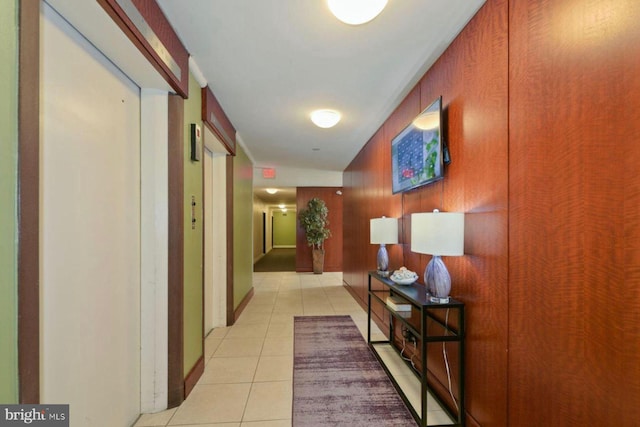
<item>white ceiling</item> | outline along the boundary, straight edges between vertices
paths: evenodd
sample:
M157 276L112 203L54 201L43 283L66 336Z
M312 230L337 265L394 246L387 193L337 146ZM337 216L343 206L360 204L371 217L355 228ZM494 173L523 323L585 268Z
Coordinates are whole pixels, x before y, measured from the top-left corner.
M351 26L340 22L331 15L324 0L157 0L167 17L199 67L212 90L236 129L256 167L291 167L333 171L343 171L362 147L482 5L485 0L390 0L385 10L374 20L362 26ZM316 128L307 117L316 108L338 109L344 117L336 127L329 129Z
M486 0L390 0L385 10L371 22L360 26L351 26L340 22L331 15L325 0L157 0L169 20L195 61L238 133L239 139L256 167L276 167L277 178L274 183L256 182L255 194L266 198L268 203L295 204L295 186L341 186L334 182L363 146L482 5ZM170 88L95 1L61 0L45 0L142 87ZM319 129L309 121L309 113L316 108L338 109L344 116L333 129ZM268 185L282 190L276 197L265 197L264 190Z

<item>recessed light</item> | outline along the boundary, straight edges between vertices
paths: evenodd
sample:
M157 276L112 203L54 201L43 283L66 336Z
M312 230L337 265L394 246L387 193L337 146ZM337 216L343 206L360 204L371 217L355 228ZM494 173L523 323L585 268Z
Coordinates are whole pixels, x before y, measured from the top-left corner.
M336 125L340 121L341 117L340 113L334 110L326 109L322 109L320 110L316 110L312 112L310 117L313 123L317 126L323 128L330 128Z
M358 25L363 24L372 20L379 14L380 14L387 4L387 0L328 0L328 6L331 12L341 21L347 24L354 25Z

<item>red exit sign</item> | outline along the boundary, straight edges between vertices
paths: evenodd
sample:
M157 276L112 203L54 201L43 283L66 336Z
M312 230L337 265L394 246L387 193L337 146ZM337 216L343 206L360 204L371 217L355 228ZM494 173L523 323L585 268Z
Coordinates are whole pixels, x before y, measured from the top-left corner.
M276 172L274 168L263 168L262 171L263 178L268 179L274 179L276 175Z

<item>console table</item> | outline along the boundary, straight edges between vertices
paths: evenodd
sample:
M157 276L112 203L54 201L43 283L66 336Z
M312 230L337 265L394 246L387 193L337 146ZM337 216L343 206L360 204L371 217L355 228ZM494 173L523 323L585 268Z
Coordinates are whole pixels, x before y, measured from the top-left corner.
M399 285L387 278L380 275L375 271L370 271L368 277L368 320L367 343L384 368L418 423L422 426L427 426L427 396L428 392L427 377L427 344L439 342L458 342L458 365L457 382L459 394L457 401L457 412L439 402L443 408L456 423L443 425L465 426L464 409L464 378L465 374L464 351L464 303L451 298L449 303L441 304L429 302L428 293L424 285L417 283L409 285ZM419 379L421 387L421 402L419 412L412 406L403 390L388 369L375 344L388 344L398 351L393 342L397 326L420 350L420 369L403 359ZM372 300L380 302L389 315L389 339L371 341ZM395 296L409 303L412 311L397 312L387 305L388 296ZM451 326L450 315L457 316L457 326ZM383 284L372 289L372 279Z

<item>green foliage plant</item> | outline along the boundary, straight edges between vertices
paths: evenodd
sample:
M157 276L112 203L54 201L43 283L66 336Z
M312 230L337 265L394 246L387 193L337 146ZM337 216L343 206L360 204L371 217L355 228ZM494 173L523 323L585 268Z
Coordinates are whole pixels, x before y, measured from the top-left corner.
M328 228L329 222L327 218L328 216L328 209L324 201L318 198L312 198L308 203L306 208L302 209L299 213L298 217L301 225L305 231L307 241L309 246L315 249L324 250L324 241L332 235Z

